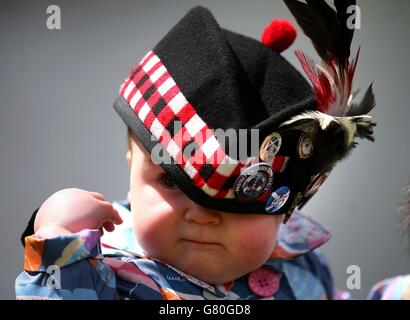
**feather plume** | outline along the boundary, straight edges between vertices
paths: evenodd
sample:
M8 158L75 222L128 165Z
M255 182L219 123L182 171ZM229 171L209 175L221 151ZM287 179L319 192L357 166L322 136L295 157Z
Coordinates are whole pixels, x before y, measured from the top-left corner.
M298 115L297 115L278 126L284 130L299 130L307 132L316 137L320 132L324 135L328 134L331 131L338 127L344 131L344 147L347 151L355 146L354 138L357 137L374 141L373 132L373 128L376 124L372 121L372 117L370 115L366 115L343 117L336 117L316 111L308 111Z
M352 86L360 51L360 47L353 59L349 62L350 54L350 48L355 29L349 29L347 24L348 14L347 10L349 6L356 4L356 0L333 0L336 11L323 0L306 0L302 2L298 0L283 0L304 32L311 40L322 61L317 64L300 50L295 53L300 62L302 67L312 84L317 104L316 111L309 111L295 117L286 122L282 123L281 127L289 127L317 134L320 130L326 134L332 129L338 130L342 129L345 134L344 146L348 149L355 146L354 138L358 137L374 141L373 130L375 124L367 114L375 107L375 99L371 85L367 90L360 104L353 103L353 99L359 91L353 91Z
M283 0L304 32L311 40L322 61L317 63L300 51L295 52L307 76L312 84L317 103L317 110L327 114L340 117L349 115L353 100L352 85L360 51L360 48L353 60L349 62L350 52L350 48L353 36L354 29L349 29L347 25L348 16L347 11L348 7L356 4L356 0L334 0L335 10L327 4L325 0L306 0L306 3L296 0Z

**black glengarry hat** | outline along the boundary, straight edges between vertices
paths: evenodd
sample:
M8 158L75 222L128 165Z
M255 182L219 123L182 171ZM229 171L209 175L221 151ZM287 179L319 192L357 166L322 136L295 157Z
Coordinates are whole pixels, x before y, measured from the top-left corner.
M314 91L299 72L280 55L281 51L291 44L296 34L289 22L274 21L265 30L262 42L221 28L207 8L195 7L188 12L168 33L132 70L120 89L120 95L113 106L128 126L154 158L159 155L171 160L159 163L165 171L173 176L181 190L192 200L202 206L224 212L267 214L291 214L293 209L304 204L313 194L336 162L344 157L354 144L354 139L360 131L363 137L371 137L371 124L369 115L350 119L343 114L336 118L319 108L316 87ZM238 132L245 132L246 141L250 142L257 131L258 150L249 155L249 142L247 146L247 157L240 159L237 149L242 146L238 134L233 142L215 135L218 130ZM321 115L327 117L324 125Z

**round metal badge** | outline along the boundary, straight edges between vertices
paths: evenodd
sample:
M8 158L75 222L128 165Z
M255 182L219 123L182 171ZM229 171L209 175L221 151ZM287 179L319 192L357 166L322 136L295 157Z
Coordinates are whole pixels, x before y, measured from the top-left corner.
M271 213L277 212L278 210L282 208L289 198L290 192L289 188L286 186L282 186L272 193L268 199L265 204L265 208L266 212Z
M310 137L308 133L303 133L299 138L297 146L297 150L298 156L302 159L306 159L310 157L313 153L314 146L313 145L312 139Z
M311 197L312 195L316 193L327 178L328 177L330 172L326 172L324 173L320 173L314 176L313 177L310 184L308 186L303 194L305 198Z
M282 143L282 139L280 134L275 132L266 137L263 142L260 148L260 159L265 162L270 163L273 161L280 148Z
M270 165L266 163L257 163L245 169L241 174L236 180L234 186L234 191L236 199L240 201L245 201L256 198L260 195L264 193L269 190L273 183L273 171Z

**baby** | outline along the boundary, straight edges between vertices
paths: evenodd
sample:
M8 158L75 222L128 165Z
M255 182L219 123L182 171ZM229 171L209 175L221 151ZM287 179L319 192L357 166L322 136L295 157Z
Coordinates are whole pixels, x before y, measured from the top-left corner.
M356 137L371 139L373 123L367 114L375 104L370 87L361 105L351 106L351 82L348 89L337 87L342 81L331 77L344 77L351 80L355 69L349 65L349 55L337 56L330 46L327 53L333 58L322 56L329 69L325 76L322 68L309 63L303 53L297 53L305 69L316 68L308 73L315 85L315 96L305 80L279 53L288 47L297 35L293 26L285 20L274 20L264 31L261 42L221 28L207 9L196 6L138 63L124 82L114 108L128 126L129 147L126 156L130 170L130 189L127 201L110 203L101 194L78 189L67 189L57 192L45 201L35 217L34 234L25 238L26 249L24 271L16 280L16 298L97 299L332 299L334 295L330 274L324 259L316 249L330 239L329 233L315 221L302 215L298 210L315 194L337 161L345 157L354 146ZM238 134L232 141L215 133L220 129ZM247 142L256 140L258 146L250 154ZM238 157L238 150L245 146L246 157ZM285 1L293 13L294 1ZM346 19L340 15L334 14L334 19ZM243 128L246 144L240 137ZM328 86L328 91L319 90L321 86ZM321 14L329 14L330 6ZM338 23L343 28L345 20Z

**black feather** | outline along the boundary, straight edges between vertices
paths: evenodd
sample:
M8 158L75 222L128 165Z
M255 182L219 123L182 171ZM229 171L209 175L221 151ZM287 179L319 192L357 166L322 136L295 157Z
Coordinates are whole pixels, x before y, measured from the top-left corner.
M356 5L356 0L334 0L334 4L337 12L338 19L342 28L343 38L344 42L343 45L344 49L344 53L343 54L346 59L348 59L350 55L350 48L354 33L354 29L352 29L348 28L347 21L349 17L348 13L347 12L348 7L352 5Z
M328 56L329 51L332 46L333 38L332 34L325 24L325 21L320 19L320 16L317 15L314 10L311 9L308 4L295 0L283 0L300 26L305 34L311 39L314 46L319 55L324 59Z
M372 83L366 91L366 92L360 104L353 104L349 113L347 114L350 116L356 116L364 114L368 114L375 106L376 102L372 87Z
M347 14L347 7L352 4L355 4L355 0L335 0L335 6L337 11L335 11L327 4L325 0L306 0L306 3L296 0L283 0L306 35L310 38L321 59L326 60L330 57L336 57L343 67L350 54L350 47L352 40L354 30L348 29L347 24L348 15Z

